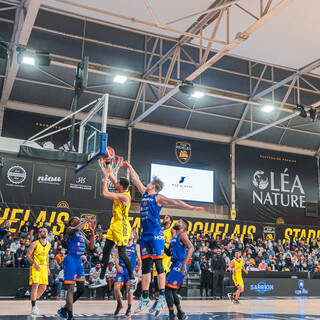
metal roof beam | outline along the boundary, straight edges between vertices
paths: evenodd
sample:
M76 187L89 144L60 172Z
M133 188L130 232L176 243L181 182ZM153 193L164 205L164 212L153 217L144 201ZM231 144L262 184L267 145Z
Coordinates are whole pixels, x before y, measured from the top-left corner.
M13 86L16 76L18 72L19 66L17 62L17 53L16 48L18 44L23 46L27 45L31 32L41 4L41 0L27 0L24 7L17 8L14 29L11 41L12 45L11 46L11 53L10 58L7 63L6 75L4 83L1 97L0 104L2 108L5 107L9 99ZM0 134L2 130L2 120L0 123Z
M256 100L279 88L285 84L286 84L291 81L298 76L308 73L317 68L320 66L320 59L318 59L313 62L307 65L300 69L296 72L279 82L272 86L271 86L268 88L255 95L255 96L251 99Z
M273 16L281 11L290 4L293 0L283 0L265 15L251 25L243 32L238 34L238 36L231 42L218 52L211 58L199 67L185 79L189 81L192 81L210 67L210 66L218 61L230 51L237 47L240 44L248 39L250 35L261 27L270 20ZM163 97L159 100L152 106L138 117L137 119L130 123L130 126L134 126L141 121L155 110L179 91L179 86L176 86Z
M162 133L167 135L171 135L215 142L226 143L230 143L233 137L224 135L203 132L201 131L178 128L143 122L140 122L134 129L157 133ZM62 118L70 114L70 111L62 108L56 108L47 106L32 104L8 100L8 109L18 110L45 115L49 115ZM239 142L239 145L247 146L265 149L313 156L316 154L316 150L312 150L268 143L252 140L244 140ZM112 126L123 127L127 127L127 120L125 119L113 117L108 117L108 124ZM84 118L87 114L83 113L77 113L76 118L80 120Z

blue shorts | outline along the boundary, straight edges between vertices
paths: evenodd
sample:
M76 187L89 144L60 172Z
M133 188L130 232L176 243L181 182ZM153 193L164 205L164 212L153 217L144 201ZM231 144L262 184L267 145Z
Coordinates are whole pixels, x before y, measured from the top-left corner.
M73 284L77 281L85 281L85 274L84 269L81 258L82 257L78 256L67 255L64 260L64 283L67 284Z
M183 276L180 271L180 270L184 261L175 261L177 262L173 262L170 268L167 279L166 286L171 288L178 289L179 289L188 272L189 268L189 266L190 265L186 264L186 272Z
M125 268L123 273L121 273L117 272L114 284L118 284L122 286L124 285L128 285L129 283L130 278L129 277L128 271Z
M163 232L163 230L158 230L160 231L156 231L152 234L144 234L142 233L140 240L140 246L141 258L142 260L147 258L160 259L162 258L164 254L165 240Z

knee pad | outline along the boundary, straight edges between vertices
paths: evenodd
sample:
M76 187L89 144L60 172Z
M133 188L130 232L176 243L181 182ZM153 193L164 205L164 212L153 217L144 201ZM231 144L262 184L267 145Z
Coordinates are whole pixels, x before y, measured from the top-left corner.
M164 273L163 260L161 259L156 259L155 262L156 272L157 270L158 275Z
M171 288L167 287L165 289L165 296L168 307L172 307L174 303L173 293Z
M82 295L84 293L85 289L85 282L83 281L77 281L77 291L79 295Z
M142 261L142 274L147 274L151 272L152 264L152 258L147 258L143 260Z

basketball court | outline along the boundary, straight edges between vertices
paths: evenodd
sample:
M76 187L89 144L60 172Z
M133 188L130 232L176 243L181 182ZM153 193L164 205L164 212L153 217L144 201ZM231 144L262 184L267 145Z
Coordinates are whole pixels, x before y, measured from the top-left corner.
M135 167L144 188L155 175L165 184L163 195L189 203L188 208L166 208L162 214L172 216L175 222L182 217L188 220L182 230L197 239L210 233L212 240L229 240L222 247L231 260L235 251L254 250L253 239L263 239L271 250L271 240L284 248L268 257L265 248L263 261L269 263L260 276L253 258L252 275L239 304L224 300L198 299L200 264L198 270L193 270L195 277L187 280L181 305L189 320L274 319L320 319L319 252L296 252L317 239L320 248L320 89L319 0L124 0L120 1L22 0L0 0L0 223L8 222L7 231L16 236L16 242L28 246L31 242L26 225L52 230L53 242L57 242L54 255L64 250L56 238L63 233L71 216L78 216L81 223L92 216L92 234L99 223L106 230L112 218L113 202L104 199L103 192L105 168L109 165L116 180L121 176L130 177L130 164ZM21 270L20 260L15 264L9 259L1 261L8 248L4 247L1 257L0 277L2 286L0 303L0 320L57 319L56 312L65 303L54 299L37 301L40 315L30 316L30 301L12 298L20 291L26 292L26 275ZM139 314L113 316L117 301L90 300L82 298L74 304L74 319L96 320L100 319L167 320L169 312L167 306L158 318L145 311ZM132 228L141 231L139 186L131 186L128 208ZM285 250L292 251L292 261L275 263ZM89 258L102 262L103 240L99 239L100 252ZM87 261L87 256L83 253L78 257L81 268ZM218 244L211 246L200 244L214 255ZM118 192L110 179L107 184L108 192ZM151 261L162 257L146 254ZM89 223L81 231L88 236ZM278 273L278 277L265 275L270 271ZM131 311L139 304L135 299ZM57 285L54 278L50 286Z
M320 301L319 299L283 299L241 300L241 305L232 305L229 301L207 300L186 300L182 301L182 308L187 312L188 319L194 320L198 319L203 320L219 319L217 320L246 319L275 319L279 320L292 319L296 320L301 319L320 319L320 314L317 305ZM75 305L75 319L86 319L90 320L107 319L128 319L128 317L122 316L113 317L112 311L115 307L115 302L109 301L82 301ZM14 319L23 320L32 318L28 313L30 306L26 301L0 301L0 319ZM57 319L55 312L62 302L52 301L39 301L39 307L42 313L34 319ZM144 320L158 319L163 320L167 319L167 311L163 311L165 313L156 318L152 315L145 313L130 316L131 319ZM9 315L13 307L17 311L15 316Z

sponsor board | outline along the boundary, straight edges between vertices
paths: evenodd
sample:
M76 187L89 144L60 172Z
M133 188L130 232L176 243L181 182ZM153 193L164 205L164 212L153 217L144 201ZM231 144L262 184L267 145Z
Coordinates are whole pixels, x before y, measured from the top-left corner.
M7 172L7 181L6 186L22 187L26 187L24 183L27 177L27 173L24 167L23 167L19 165L15 165L15 166L10 167Z
M266 292L273 291L275 289L273 284L268 284L264 281L261 281L256 284L252 284L250 285L250 289L251 291L255 291L262 295L266 293Z

